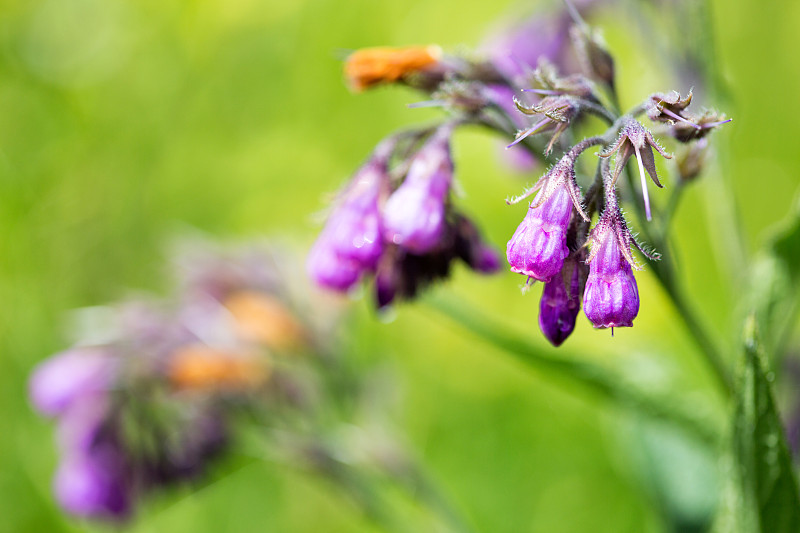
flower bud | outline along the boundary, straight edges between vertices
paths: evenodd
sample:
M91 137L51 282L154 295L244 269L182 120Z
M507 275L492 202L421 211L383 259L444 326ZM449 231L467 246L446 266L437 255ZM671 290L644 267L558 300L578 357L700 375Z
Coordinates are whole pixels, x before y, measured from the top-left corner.
M580 310L580 299L581 271L583 267L578 261L571 261L571 264L566 264L561 274L553 277L549 282L545 283L540 302L539 326L541 330L547 339L556 347L561 345L571 334L574 329L577 317Z
M587 76L604 83L610 87L614 87L614 78L615 72L613 59L598 35L592 32L590 28L584 24L579 24L572 27L570 31L570 35L575 45L576 50L582 69Z
M396 191L388 198L384 210L384 235L387 240L415 254L425 254L440 245L445 230L446 220L446 203L453 177L453 165L450 153L449 138L452 132L451 127L443 127L438 130L425 144L415 156L404 181Z
M628 118L623 124L616 142L599 156L608 158L612 154L617 152L616 165L613 177L614 184L631 155L635 154L638 165L646 216L647 220L651 220L650 202L645 175L645 170L657 187L663 187L657 176L654 157L653 148L662 156L668 159L673 157L663 149L643 125L633 118Z
M708 154L709 146L707 139L701 139L696 142L686 147L678 154L677 161L678 172L681 181L686 182L692 181L698 177L704 168L706 159Z
M515 139L508 147L513 146L533 134L552 131L552 136L545 150L545 154L549 154L558 139L581 113L585 104L582 104L581 100L568 95L546 96L537 105L527 106L515 99L518 110L527 115L533 115L542 114L543 118L528 128L517 132Z

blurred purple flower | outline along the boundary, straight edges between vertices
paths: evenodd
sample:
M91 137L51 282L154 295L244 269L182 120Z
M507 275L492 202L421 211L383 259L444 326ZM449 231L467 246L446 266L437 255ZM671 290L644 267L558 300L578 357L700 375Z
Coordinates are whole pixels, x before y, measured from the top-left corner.
M340 201L328 219L308 258L307 269L309 276L319 284L332 289L342 291L346 290L356 283L363 273L374 270L383 250L381 219L378 202L382 192L388 185L387 165L394 143L387 141L378 146L369 161L357 172L344 192Z
M36 367L29 381L29 392L31 400L36 409L43 414L53 416L61 414L80 397L105 391L112 386L118 367L118 359L106 349L98 347L79 347L60 353L41 363Z
M75 453L63 458L54 478L54 491L59 504L68 512L77 516L97 518L123 518L130 512L131 504L130 497L122 472L122 463L117 451L108 449L96 450L91 453Z
M446 224L445 205L453 178L453 164L450 152L450 137L452 133L452 127L444 126L439 128L415 155L405 179L398 189L388 198L384 210L384 232L387 240L415 254L423 254L431 251L441 244Z
M571 272L562 271L561 275L554 276L549 282L545 283L540 302L539 326L541 330L547 339L555 346L560 346L571 334L574 329L577 317L580 310L580 291L582 268L578 261L570 261ZM564 279L566 274L570 279ZM566 264L563 270L567 270Z

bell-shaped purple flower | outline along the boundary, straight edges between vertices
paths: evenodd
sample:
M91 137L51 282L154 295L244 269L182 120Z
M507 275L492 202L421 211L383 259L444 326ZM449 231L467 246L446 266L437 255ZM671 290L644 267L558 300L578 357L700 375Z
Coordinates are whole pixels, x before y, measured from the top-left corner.
M620 250L620 243L613 231L608 231L596 239L598 249L592 260L584 294L584 312L596 328L630 327L639 310L639 298L637 286L631 267Z
M385 160L379 162L373 160L358 172L351 183L341 204L327 222L325 236L331 241L330 245L341 258L351 260L368 269L374 268L382 252L383 246L381 238L380 217L378 206L378 199L386 174Z
M374 269L383 251L383 244L381 234L381 221L378 204L381 193L387 182L387 164L394 144L388 142L379 145L372 157L356 174L346 189L309 254L307 261L307 271L310 277L321 286L344 292L357 282L363 273Z
M507 244L507 258L512 271L525 275L540 281L548 281L561 270L563 263L569 252L566 242L566 234L572 210L572 202L565 186L561 185L538 207L529 207L527 214ZM539 192L537 199L544 193Z
M453 163L451 158L449 142L453 127L445 126L437 131L425 144L414 157L404 182L394 191L385 204L383 218L385 239L415 254L424 254L440 246L446 227L446 204L453 177Z
M580 311L581 275L582 266L576 261L571 261L565 265L561 274L553 277L549 282L545 283L540 302L539 324L541 330L547 339L555 346L560 346L571 334L574 329L577 317Z
M532 187L519 196L507 201L515 204L540 189L525 218L507 244L507 258L513 272L520 273L540 281L548 281L562 269L564 260L570 252L567 243L567 233L573 206L584 219L589 220L581 205L582 197L575 177L574 164L579 154L588 147L601 142L596 138L590 138L580 142L564 155L559 162Z
M77 453L64 458L55 475L53 489L60 506L69 513L77 516L99 518L122 518L130 512L130 495L125 483L125 479L121 475L121 464L115 452L107 449L89 454Z
M319 285L334 290L344 292L354 285L360 278L363 272L362 266L353 260L340 257L326 238L324 231L308 254L306 265L308 275Z
M636 282L631 268L635 265L631 252L631 243L637 246L626 225L618 205L616 195L613 188L611 176L606 175L606 208L590 234L591 251L587 261L589 265L589 273L584 292L583 304L585 314L596 328L631 327L633 320L638 314L640 301Z
M56 355L38 365L29 381L29 394L34 407L43 414L53 416L61 414L81 397L107 390L112 384L116 375L118 359L103 348L84 347L72 349Z

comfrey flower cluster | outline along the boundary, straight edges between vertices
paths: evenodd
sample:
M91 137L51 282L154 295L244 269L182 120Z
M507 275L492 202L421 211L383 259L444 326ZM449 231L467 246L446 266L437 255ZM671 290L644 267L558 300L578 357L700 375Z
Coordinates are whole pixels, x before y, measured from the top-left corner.
M440 126L403 133L383 141L342 193L308 259L308 272L320 285L346 291L367 274L374 275L379 305L385 305L396 296L413 297L420 283L445 276L451 257L462 257L475 271L496 271L497 261L472 226L456 211L451 198L453 171L449 142L455 128L469 124L487 127L511 140L507 148L545 162L551 158L552 165L533 187L508 202L513 205L535 194L522 221L507 244L506 255L512 271L526 277L526 286L535 281L544 282L538 323L552 344L559 345L572 333L581 307L595 328L631 327L641 304L633 271L640 268L631 251L636 247L648 262L658 260L658 254L645 252L634 237L618 201L618 186L636 187L634 173L619 181L632 158L638 171L641 202L633 203L643 226L660 213L662 228L671 213L652 207L648 190L648 177L658 189L663 187L657 172L655 155L672 158L638 117L644 114L657 126L656 133L689 146L678 162L680 179L691 180L699 174L707 147L706 134L730 120L715 111L688 112L693 95L683 96L676 92L652 94L625 114L618 111L614 59L602 41L571 3L564 12L537 17L487 42L477 57L453 57L435 47L391 49L385 48L358 51L349 58L344 69L350 85L359 89L398 82L429 94L432 99L414 106L442 106L451 116ZM602 134L577 141L574 132L588 114L601 118L608 126ZM593 179L584 178L578 157L593 146L599 157ZM464 239L460 224L469 224L472 239ZM598 3L587 1L577 7L584 10ZM425 56L427 61L408 60ZM369 68L361 65L369 57ZM613 172L609 159L615 157Z
M298 268L285 254L270 247L247 247L226 252L193 245L179 259L180 292L168 302L150 303L135 301L101 311L93 307L88 322L105 326L82 333L83 339L67 351L52 356L35 369L29 383L31 402L40 413L58 420L57 443L61 461L54 479L54 495L66 512L82 517L121 520L131 515L140 499L161 487L192 480L204 474L210 461L228 448L233 436L232 423L244 413L263 413L259 420L265 427L287 418L294 425L313 428L322 404L329 402L320 372L333 372L338 381L348 375L330 351L333 310L321 300L309 301L290 277ZM324 358L325 367L315 360Z
M392 137L382 142L341 193L320 236L309 254L307 268L309 274L319 285L338 291L347 291L365 276L374 276L376 301L381 308L399 297L404 298L414 297L420 287L434 279L446 277L453 259L460 259L477 272L489 273L499 270L500 258L483 240L476 226L453 206L451 200L454 176L454 166L451 156L450 141L455 123L446 123L437 127ZM413 154L402 162L402 168L390 168L391 159L398 152Z

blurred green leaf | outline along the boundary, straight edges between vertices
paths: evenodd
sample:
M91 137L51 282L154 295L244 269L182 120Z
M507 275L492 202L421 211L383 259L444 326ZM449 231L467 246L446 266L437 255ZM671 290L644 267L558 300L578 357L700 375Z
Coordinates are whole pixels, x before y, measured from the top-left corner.
M652 418L669 421L683 428L702 442L712 446L717 445L719 432L709 421L698 418L694 413L675 401L651 396L625 378L591 362L569 357L557 357L549 355L499 322L490 318L471 306L450 296L444 296L441 291L432 291L423 298L426 303L451 320L477 336L514 356L529 367L547 372L580 384L604 398Z
M800 202L797 202L788 218L768 241L767 246L756 260L750 276L751 283L748 309L755 309L759 330L766 353L773 353L780 356L785 339L797 310L797 302L800 285Z
M745 327L744 360L741 369L733 422L733 465L731 471L734 482L728 493L728 504L723 512L729 516L723 518L728 524L725 530L732 531L772 533L795 533L800 530L800 501L789 450L786 442L781 419L777 411L772 391L772 374L765 370L765 356L758 337L756 319L751 315Z

